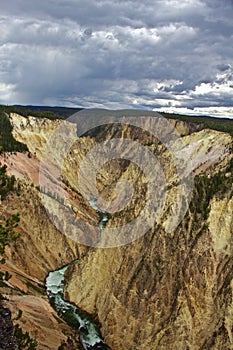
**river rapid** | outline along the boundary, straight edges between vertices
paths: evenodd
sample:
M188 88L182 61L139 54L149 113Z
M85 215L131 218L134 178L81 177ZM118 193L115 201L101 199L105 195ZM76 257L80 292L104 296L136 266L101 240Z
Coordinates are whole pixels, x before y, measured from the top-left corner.
M78 332L80 336L80 341L82 345L84 350L110 350L110 348L105 344L98 327L94 322L89 315L81 310L76 306L68 301L64 300L64 275L69 266L68 265L57 270L50 272L46 280L46 290L51 304L57 313L64 321Z
M69 266L69 264L65 266L54 271L50 272L46 280L46 291L49 298L51 304L57 313L64 321L78 332L80 337L80 341L84 350L111 350L104 342L100 332L99 328L88 314L80 309L75 305L65 300L64 299L64 275ZM99 216L99 228L103 230L106 225L108 220L108 214L98 208L94 199L89 201L89 204L95 209ZM78 260L70 262L73 263L78 263Z

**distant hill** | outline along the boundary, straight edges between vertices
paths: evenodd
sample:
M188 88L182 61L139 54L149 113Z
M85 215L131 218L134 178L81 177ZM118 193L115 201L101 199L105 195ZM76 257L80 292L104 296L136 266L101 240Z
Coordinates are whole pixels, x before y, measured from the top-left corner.
M47 106L38 106L28 105L24 106L20 105L14 105L14 107L24 108L28 110L32 110L38 112L51 112L65 119L69 117L73 114L83 109L81 108L75 108L65 107L61 107L53 106L55 107Z

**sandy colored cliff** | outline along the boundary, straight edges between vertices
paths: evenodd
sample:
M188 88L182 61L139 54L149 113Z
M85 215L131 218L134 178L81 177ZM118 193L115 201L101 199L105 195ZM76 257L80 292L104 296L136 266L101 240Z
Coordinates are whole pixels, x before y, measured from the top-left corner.
M49 349L66 339L64 324L59 325L43 294L43 283L48 272L73 260L77 256L80 263L71 266L66 276L66 298L97 317L101 325L101 330L106 342L113 350L174 349L233 349L233 310L232 291L233 285L232 252L233 215L232 188L232 162L232 138L229 134L207 129L202 130L194 125L183 122L171 121L182 137L182 142L176 144L176 153L181 156L185 155L190 161L182 173L183 180L192 172L195 177L190 206L180 224L172 231L166 231L173 219L172 211L176 204L179 182L171 153L156 139L148 140L148 135L126 126L114 132L114 137L133 137L157 157L164 170L166 181L166 198L158 221L147 233L132 243L121 247L104 249L88 248L73 240L72 221L66 223L66 229L71 231L71 235L66 236L57 229L49 218L41 201L41 195L35 187L39 185L40 162L43 157L43 151L51 135L61 122L44 119L25 118L15 114L10 116L13 127L13 135L18 141L26 143L31 154L9 154L1 157L1 162L8 164L8 171L20 179L20 191L10 195L0 204L3 215L19 212L21 219L19 230L21 234L19 241L7 252L8 268L16 272L11 283L21 291L11 297L9 303L13 311L23 307L25 312L24 326L30 328L33 336L38 336L37 329L48 328L47 336L51 344ZM120 234L123 225L137 216L145 204L146 198L147 179L139 167L127 161L114 160L103 165L97 176L97 186L103 198L110 203L117 198L116 184L120 180L130 180L135 191L130 205L120 213L111 215L107 226L116 228ZM104 138L109 139L113 137L111 128L103 129L98 137L90 134L76 139L74 125L69 125L70 135L75 139L65 159L62 169L62 184L68 204L73 214L91 224L98 225L98 217L95 212L81 196L77 175L81 163L90 149ZM55 169L47 185L58 195L57 186L60 182ZM55 215L60 216L57 208L54 213L53 198L47 196L47 208ZM87 190L93 185L87 177L84 185ZM45 349L46 339L39 338L41 349ZM61 139L61 145L57 144L58 154L62 154L61 146L65 139ZM30 306L24 299L25 293L30 295ZM46 310L45 317L39 319L40 310ZM53 341L55 335L60 333L59 340ZM51 163L52 154L46 158ZM183 203L178 200L178 207ZM38 288L32 287L28 281Z

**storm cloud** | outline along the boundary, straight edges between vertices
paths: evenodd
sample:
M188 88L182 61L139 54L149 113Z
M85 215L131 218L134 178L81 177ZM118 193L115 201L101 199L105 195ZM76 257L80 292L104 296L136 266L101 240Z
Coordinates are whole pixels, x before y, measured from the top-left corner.
M55 0L35 2L28 0L12 0L0 4L0 103L11 104L29 104L116 108L142 108L185 113L233 116L233 2L229 0L218 1L214 0L161 0L150 1L76 0Z

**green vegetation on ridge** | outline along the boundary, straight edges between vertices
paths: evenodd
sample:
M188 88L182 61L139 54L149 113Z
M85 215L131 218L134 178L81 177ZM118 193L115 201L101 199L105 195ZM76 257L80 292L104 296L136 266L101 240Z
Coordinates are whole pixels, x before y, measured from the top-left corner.
M2 167L0 163L0 200L4 200L5 199L7 194L10 192L15 190L15 185L16 179L14 175L10 176L8 176L6 172L7 167L8 166L4 165Z
M36 110L21 106L10 106L0 105L0 115L4 114L2 113L8 114L12 113L16 113L20 115L25 117L32 116L39 118L43 118L54 119L64 119L59 115L50 110L48 111L41 110L43 111Z
M192 116L176 114L165 113L163 112L159 114L161 114L165 117L167 118L179 120L187 122L189 122L201 125L203 129L207 128L216 130L218 131L230 133L233 137L233 119L223 118L217 118L205 116Z
M0 151L2 150L6 152L24 152L28 150L27 146L26 145L15 140L13 136L12 135L12 126L6 114L5 113L0 111Z

